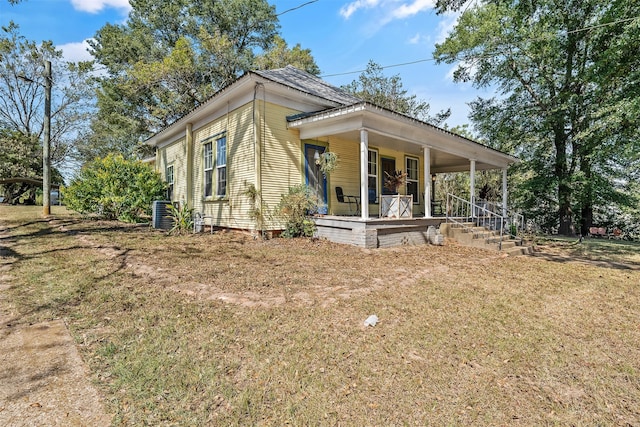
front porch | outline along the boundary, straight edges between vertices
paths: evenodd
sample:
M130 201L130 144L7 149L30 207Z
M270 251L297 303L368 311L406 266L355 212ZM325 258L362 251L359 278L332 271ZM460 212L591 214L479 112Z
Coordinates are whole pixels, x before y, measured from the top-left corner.
M430 225L438 229L441 223L446 221L446 217L436 217L428 218L420 217L396 219L382 218L374 218L362 219L361 217L325 215L316 217L317 236L333 242L347 244L369 249L390 247L406 245L421 245L428 244L427 230Z

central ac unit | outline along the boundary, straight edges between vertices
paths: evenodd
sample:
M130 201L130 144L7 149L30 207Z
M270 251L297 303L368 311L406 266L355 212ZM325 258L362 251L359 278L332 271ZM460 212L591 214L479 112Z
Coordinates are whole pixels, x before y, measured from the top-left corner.
M173 203L170 201L165 201L154 201L152 205L152 227L158 229L163 229L168 230L172 228L174 224L173 219L169 210L169 206Z

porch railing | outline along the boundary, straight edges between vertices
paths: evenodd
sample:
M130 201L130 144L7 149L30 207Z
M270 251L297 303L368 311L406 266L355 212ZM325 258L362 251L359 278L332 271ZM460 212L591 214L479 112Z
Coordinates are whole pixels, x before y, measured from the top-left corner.
M521 214L507 210L507 215L503 215L502 205L489 202L480 202L480 204L473 204L469 201L449 193L447 194L446 209L446 221L455 224L469 232L474 233L474 237L478 237L483 232L477 231L477 227L481 227L495 232L497 238L499 235L499 245L501 249L503 236L507 235L514 239L520 239L522 242L521 232L524 226L524 218Z
M522 235L524 231L525 225L525 220L524 215L518 212L508 209L504 213L502 204L491 202L487 202L487 208L493 212L500 214L504 217L505 223L505 230L511 237L516 238Z

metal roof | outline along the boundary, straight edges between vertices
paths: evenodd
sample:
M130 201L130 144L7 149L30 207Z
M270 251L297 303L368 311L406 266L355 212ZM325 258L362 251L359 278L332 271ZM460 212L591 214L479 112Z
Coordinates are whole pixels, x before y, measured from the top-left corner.
M316 96L344 105L350 105L364 101L363 100L350 94L347 92L324 81L316 76L302 70L296 68L288 64L286 67L278 69L252 72L264 78L290 87L312 95Z

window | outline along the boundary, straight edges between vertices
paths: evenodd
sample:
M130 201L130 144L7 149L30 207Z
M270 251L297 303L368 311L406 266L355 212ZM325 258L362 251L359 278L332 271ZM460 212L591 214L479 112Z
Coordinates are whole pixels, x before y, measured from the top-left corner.
M373 150L368 150L368 195L369 203L377 203L378 176L378 152Z
M406 160L406 171L407 175L406 184L406 195L413 195L413 204L419 204L420 200L418 196L419 194L419 161L417 158L407 157Z
M226 136L217 139L216 156L216 162L217 180L216 195L222 197L226 196L226 186L227 182L226 171Z
M212 196L213 165L213 159L212 144L213 143L209 142L204 145L204 150L203 154L204 160L204 196L208 197Z
M165 174L165 180L167 184L167 200L173 200L174 180L174 165L170 165L166 167Z

